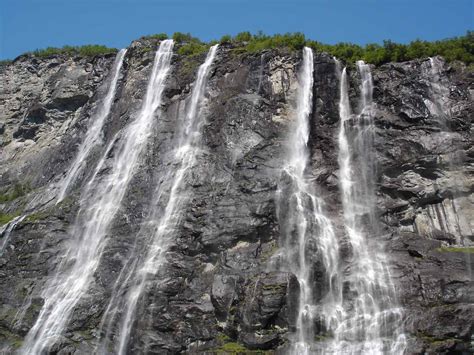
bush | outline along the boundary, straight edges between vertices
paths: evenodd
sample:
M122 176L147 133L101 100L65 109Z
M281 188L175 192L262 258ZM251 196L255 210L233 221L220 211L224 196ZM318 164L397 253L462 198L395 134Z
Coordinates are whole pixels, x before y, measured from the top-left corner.
M378 65L393 61L398 62L439 55L443 56L448 62L455 60L459 60L469 65L474 62L474 32L468 30L467 35L433 42L418 40L413 41L408 44L399 44L386 39L382 45L376 44L368 44L364 47L358 45L347 43L340 43L333 45L327 45L312 41L307 41L306 44L317 51L324 51L348 62L353 62L360 59L373 64Z
M17 214L9 214L1 212L0 213L0 226L4 225L11 221L12 220L19 215Z
M223 36L222 36L220 40L220 44L224 44L231 43L232 41L232 37L229 35L225 35Z
M264 49L283 48L288 48L292 50L298 50L303 48L306 44L306 40L304 34L297 32L299 33L295 33L277 34L271 37L259 33L251 38L249 42L246 47L248 51L253 52L260 51Z
M341 43L330 45L306 39L303 33L296 33L276 34L272 36L265 35L261 31L253 35L249 32L241 32L233 37L225 34L219 41L212 41L206 44L188 33L175 32L171 38L179 45L178 53L184 55L196 55L208 50L210 45L218 43L230 43L234 45L236 52L258 52L266 49L285 48L292 50L300 50L306 45L319 52L326 52L346 62L354 62L361 59L368 63L378 65L392 61L397 62L439 55L443 56L448 62L459 60L469 65L474 63L474 31L469 31L463 36L432 42L423 41L418 39L408 44L400 44L387 40L380 44L369 44L362 46L350 43ZM32 52L35 56L44 57L59 54L91 56L116 52L117 49L96 45L78 46L66 46L59 48L50 47ZM168 38L167 34L161 33L147 37L162 40Z
M248 42L252 40L252 36L250 32L240 32L233 38L234 42L242 43L243 42Z
M0 194L0 203L4 203L12 201L16 199L25 195L31 191L31 187L27 184L23 185L18 183L14 185L14 187L5 193Z
M175 32L172 37L173 40L177 43L202 43L199 39L194 37L189 33L187 33Z
M154 34L146 36L144 37L150 39L164 40L168 39L168 35L165 33L161 33L157 34Z
M91 56L109 54L117 52L117 49L108 47L101 45L94 45L74 46L70 46L66 45L61 48L52 47L48 47L45 49L38 49L34 51L29 53L37 57L48 57L54 55L70 55Z
M207 51L209 48L209 46L205 44L191 42L183 45L178 48L177 53L181 55L188 55L192 56L193 55L197 55Z

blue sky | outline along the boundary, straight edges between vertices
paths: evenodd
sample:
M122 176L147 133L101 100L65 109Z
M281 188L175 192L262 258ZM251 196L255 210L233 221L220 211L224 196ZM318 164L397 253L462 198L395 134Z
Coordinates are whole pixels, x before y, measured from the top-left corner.
M389 39L404 43L417 38L428 40L440 39L465 34L467 30L474 30L474 0L183 0L0 0L0 59L13 58L26 51L51 46L90 44L103 44L114 47L125 47L133 40L143 35L164 32L171 34L176 31L189 32L203 40L218 39L224 34L233 34L246 30L253 32L261 30L268 34L301 31L308 37L325 43L350 42L362 44Z

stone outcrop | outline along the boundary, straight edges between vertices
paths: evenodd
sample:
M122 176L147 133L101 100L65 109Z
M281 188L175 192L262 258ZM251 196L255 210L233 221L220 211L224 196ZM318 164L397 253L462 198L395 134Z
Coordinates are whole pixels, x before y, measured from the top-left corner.
M301 53L278 49L248 54L226 45L220 47L208 84L198 163L185 181L190 198L163 267L149 283L139 306L129 345L129 353L211 353L260 350L280 353L294 328L298 282L292 274L279 269L279 228L275 200L288 129L294 115ZM377 202L381 234L372 237L384 243L392 264L392 278L405 311L405 329L409 341L408 354L434 353L465 354L472 350L474 325L473 238L473 152L472 132L474 73L461 63L443 64L437 84L445 88L442 99L434 88L429 59L402 63L390 63L373 69L376 134L377 178ZM127 52L112 111L104 129L103 144L95 148L67 198L55 205L57 188L68 167L104 93L106 77L113 64L114 56L37 58L24 55L0 70L0 193L0 211L4 216L27 215L13 230L0 259L0 349L8 353L18 348L42 308L41 288L61 260L78 207L80 193L109 143L136 114L144 96L157 42L149 38L133 42ZM197 69L206 55L185 56L175 55L162 106L162 114L109 232L107 246L87 296L76 306L66 331L53 349L57 354L91 353L101 336L97 330L120 270L132 249L144 242L136 238L140 225L145 221L155 186L168 183L165 178L172 159L177 120L183 113ZM315 64L310 144L312 178L339 235L343 239L342 212L338 182L337 148L339 81L333 58L323 53L314 53ZM356 108L360 77L350 66L350 96ZM448 114L441 118L433 108L441 98Z

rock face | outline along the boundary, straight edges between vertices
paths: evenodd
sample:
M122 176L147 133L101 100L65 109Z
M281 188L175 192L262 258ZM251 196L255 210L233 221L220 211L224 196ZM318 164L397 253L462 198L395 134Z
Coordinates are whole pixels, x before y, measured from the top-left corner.
M139 303L127 348L127 353L231 353L258 350L278 353L284 350L290 333L294 332L298 283L295 276L275 266L279 251L279 228L275 199L289 127L294 117L301 53L270 49L261 53L242 53L230 46L220 46L207 86L206 101L203 109L202 144L193 172L185 177L189 197L164 266L152 277ZM404 326L408 339L407 354L438 353L467 354L473 351L474 315L473 249L474 239L472 118L474 114L474 73L461 64L448 65L436 57L438 71L435 76L429 59L373 67L377 169L377 204L382 232L374 237L384 243L392 264L392 280L397 286L399 301L405 311ZM75 58L57 57L41 59L25 56L0 69L0 193L0 210L3 216L27 215L15 225L0 256L0 349L9 354L19 348L43 305L41 290L62 259L79 206L79 195L108 146L140 109L158 42L148 39L133 42L127 52L113 107L104 129L103 143L94 149L68 197L55 205L58 185L67 170L103 96L114 57ZM77 305L66 329L50 353L92 353L104 337L100 323L127 257L140 241L136 234L145 220L156 185L167 184L166 173L170 168L178 120L183 114L198 67L206 56L175 56L163 99L162 113L108 234L108 241L88 293ZM310 173L341 238L344 232L338 178L337 149L339 82L333 57L316 52L310 137L311 167ZM355 69L350 69L350 97L356 107L360 79ZM115 328L106 337L114 344ZM112 160L106 159L102 174ZM114 347L101 350L114 353Z

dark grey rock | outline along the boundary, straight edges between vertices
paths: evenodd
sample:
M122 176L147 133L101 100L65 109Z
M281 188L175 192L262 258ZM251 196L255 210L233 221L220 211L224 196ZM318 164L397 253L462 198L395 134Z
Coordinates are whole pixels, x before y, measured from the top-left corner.
M213 353L226 342L235 342L248 349L283 351L289 335L296 325L295 310L299 289L295 276L278 270L279 225L275 200L288 130L296 104L297 74L302 54L283 50L270 50L259 53L239 53L224 45L220 50L208 84L202 131L202 146L192 172L184 178L189 197L166 258L166 265L148 282L137 313L128 349L129 353ZM451 114L444 125L429 111L430 81L426 59L403 63L392 63L372 68L376 109L377 206L381 224L380 242L385 242L393 266L392 275L406 313L405 328L409 338L409 353L469 353L474 321L471 254L455 248L460 244L472 245L473 195L472 160L474 156L471 128L474 111L472 95L474 76L463 64L444 68L441 75L450 95L445 98ZM110 56L74 59L58 56L46 59L23 56L0 72L2 153L0 159L0 194L18 184L28 187L24 195L0 205L0 213L30 213L15 229L0 261L0 349L13 350L33 325L43 302L40 292L49 275L53 274L70 237L69 231L77 213L79 195L108 144L136 114L141 106L158 41L144 38L130 44L112 111L104 129L104 143L93 151L69 196L60 204L54 205L55 189L75 155L104 91L103 83L114 59ZM155 186L167 187L166 173L171 166L177 123L204 55L189 57L174 55L172 73L162 106L163 114L153 129L152 138L109 232L107 246L87 296L76 306L66 331L53 350L59 354L90 353L98 341L97 329L119 274L132 251L143 255L147 240L136 235L147 216ZM345 248L338 183L337 145L339 85L334 60L326 54L315 53L314 96L310 138L310 174L327 206L343 248L342 258L347 259L351 251ZM351 69L351 101L357 100L358 74ZM315 283L322 279L315 246ZM106 172L112 161L108 159L100 173Z

